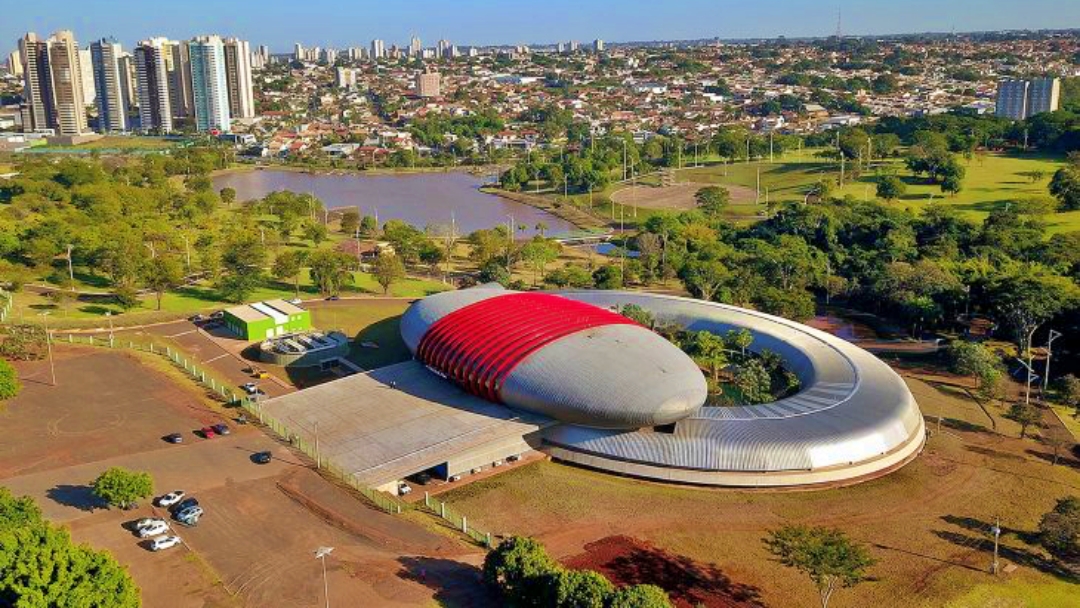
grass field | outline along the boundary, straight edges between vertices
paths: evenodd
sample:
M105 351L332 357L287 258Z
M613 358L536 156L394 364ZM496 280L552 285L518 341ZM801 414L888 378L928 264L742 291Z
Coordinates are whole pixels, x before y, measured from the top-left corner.
M174 139L150 136L138 136L108 135L99 139L74 146L48 146L42 151L70 150L83 151L113 151L151 151L166 150L177 147L181 143Z
M876 560L871 580L855 588L839 591L830 606L974 606L1033 607L1074 605L1077 579L1068 577L1035 543L1032 534L1040 517L1059 497L1080 491L1080 464L1073 460L1054 468L1045 460L1045 447L1033 440L1016 440L1013 426L990 430L999 413L986 414L960 391L941 390L921 380L910 380L924 409L953 420L931 438L922 455L906 467L883 478L846 488L800 492L764 492L700 489L638 481L546 461L485 479L444 495L451 505L480 527L498 533L536 535L559 559L580 553L585 544L613 535L628 535L709 566L714 575L755 589L766 606L814 606L814 590L807 578L778 564L766 552L761 539L772 529L789 522L836 527L866 545ZM1001 517L1003 560L1017 569L996 579L987 573L993 548L989 528L995 517Z
M83 296L77 301L57 305L44 295L27 288L15 295L11 318L16 321L38 322L40 312L50 311L49 322L57 327L101 326L107 322L105 313L110 313L115 326L135 325L180 318L190 314L227 307L232 304L221 300L211 285L197 284L166 293L162 299L162 310L156 310L156 297L152 294L144 295L142 306L125 312L112 302L109 296ZM420 297L448 289L448 285L432 280L410 278L392 286L389 295L403 297ZM250 294L248 301L295 297L292 285L276 282L272 282ZM353 285L344 290L344 294L363 294L382 295L382 289L370 274L355 272ZM305 270L301 278L300 297L305 300L320 297ZM101 286L76 281L77 289L101 289Z
M408 360L411 356L401 337L399 329L400 316L410 304L407 300L373 300L344 301L329 303L311 308L313 326L323 329L334 329L342 331L354 339L349 360L365 369L372 369ZM363 343L374 343L378 348L360 346Z

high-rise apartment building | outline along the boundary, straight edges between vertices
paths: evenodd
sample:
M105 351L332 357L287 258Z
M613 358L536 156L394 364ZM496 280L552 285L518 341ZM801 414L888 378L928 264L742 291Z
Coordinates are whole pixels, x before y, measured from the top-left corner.
M421 97L428 98L439 97L441 94L441 82L440 73L433 71L425 71L417 74L415 84L416 94Z
M221 38L217 35L197 37L188 44L190 56L196 129L200 131L220 130L227 133L231 128L224 44Z
M56 132L62 135L77 135L87 132L86 110L83 90L82 71L78 45L71 30L62 30L53 34L48 41L49 57L49 65L56 116L55 124Z
M244 119L255 117L255 110L253 92L251 57L249 42L233 38L228 38L223 42L224 48L225 65L229 104L229 113L231 118Z
M139 129L144 132L154 131L168 134L173 128L173 114L169 82L168 64L171 58L171 48L168 40L164 38L153 38L139 43L135 48L133 54L136 77L136 85L140 122Z
M118 60L120 68L121 84L124 96L128 104L127 111L129 118L128 122L129 128L133 128L133 122L130 118L133 109L138 108L138 102L137 83L134 56L130 53L122 52Z
M166 67L168 75L168 87L170 95L170 103L174 118L189 119L194 116L194 103L189 43L185 41L166 41L166 47L168 51L166 58Z
M92 43L89 50L91 55L92 74L96 92L96 104L98 112L98 131L103 133L116 132L125 132L129 131L128 116L129 103L125 87L127 79L123 73L127 67L121 65L122 47L115 39L102 39Z
M1060 80L1056 78L1041 78L1032 80L1008 80L1000 82L998 88L996 107L996 115L1014 120L1023 120L1031 116L1041 113L1054 111L1058 109L1060 101Z
M416 58L420 56L422 51L422 43L420 38L416 36L412 36L408 47L409 57Z
M48 43L32 32L26 34L19 42L20 60L23 66L23 77L24 83L22 112L22 125L25 132L44 131L55 127L55 108L52 90Z
M605 42L601 39L595 39L593 43L593 50L595 53L599 53L603 52L605 48Z
M385 44L383 40L379 39L375 39L371 41L370 48L370 59L374 61L385 58L386 54Z
M79 56L79 61L81 68L81 84L83 92L83 100L86 107L95 107L96 89L92 66L92 58L90 49L88 48L78 50Z
M295 61L305 61L305 50L302 44L298 43L294 43L293 57Z
M15 77L23 77L23 66L20 53L18 48L7 57L7 69L9 74Z

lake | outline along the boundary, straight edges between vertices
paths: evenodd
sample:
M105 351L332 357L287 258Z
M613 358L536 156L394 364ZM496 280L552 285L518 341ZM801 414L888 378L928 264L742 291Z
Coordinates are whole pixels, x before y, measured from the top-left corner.
M480 178L463 172L431 173L400 175L318 174L276 170L256 170L223 174L213 179L215 189L230 187L236 190L238 202L259 198L275 191L285 190L315 195L330 209L359 206L361 215L377 215L380 225L391 219L402 220L420 228L433 224L449 224L453 215L460 235L506 223L512 214L515 224L527 226L518 236L532 236L538 223L545 222L549 236L574 231L574 225L545 211L479 191L484 182Z

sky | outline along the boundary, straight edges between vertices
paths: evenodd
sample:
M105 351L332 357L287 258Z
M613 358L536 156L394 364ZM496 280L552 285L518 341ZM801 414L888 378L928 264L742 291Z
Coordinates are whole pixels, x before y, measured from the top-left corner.
M1048 28L1080 28L1080 0L480 0L0 0L0 48L13 47L26 30L45 35L59 29L72 29L83 45L102 37L115 37L126 46L153 35L181 39L212 32L249 39L253 45L268 44L273 52L290 52L294 42L331 47L364 46L376 37L403 47L413 33L429 47L442 37L460 45L537 44L566 40L590 41L598 37L608 42L679 39L826 36L835 32L840 8L843 32L849 35Z

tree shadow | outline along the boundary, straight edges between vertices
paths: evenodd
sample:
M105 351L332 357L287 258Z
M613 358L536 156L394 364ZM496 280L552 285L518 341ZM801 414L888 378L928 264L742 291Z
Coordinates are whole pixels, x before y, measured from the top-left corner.
M587 568L599 570L617 584L622 585L653 584L665 590L674 602L694 606L763 606L759 588L736 582L713 564L698 563L684 556L676 555L629 537L617 536L603 539L585 546L586 553L566 561L565 566L573 568Z
M896 552L937 562L946 565L950 565L975 571L982 572L983 570L974 566L960 562L933 556L897 547L886 545L879 543L873 543L874 548Z
M1074 459L1069 456L1069 451L1063 448L1058 454L1056 458L1056 464L1070 468L1080 470L1080 461ZM1055 460L1055 456L1053 452L1045 452L1028 449L1024 452L1044 462L1054 464Z
M945 427L954 430L966 432L992 434L991 430L983 426L966 421L952 418L942 418L941 424ZM936 423L936 418L931 417L930 423Z
M1080 583L1080 577L1062 564L1025 548L1013 547L1003 543L999 543L999 554L1001 558L1021 566L1032 568L1070 583ZM964 548L985 553L988 557L993 554L993 542L989 535L983 537L949 531L938 530L933 532L937 537Z
M98 509L107 509L109 505L104 501L93 494L91 485L84 485L59 484L47 490L46 496L55 502L62 505L76 508L83 511L92 512Z
M450 607L497 607L503 605L499 597L488 586L483 583L480 569L468 564L448 559L417 556L404 556L397 559L402 568L396 573L399 578L415 582L433 590L435 594L433 598L438 605Z
M978 454L994 458L1017 461L1021 461L1025 460L1023 456L1016 454L973 445L965 445L965 450Z

